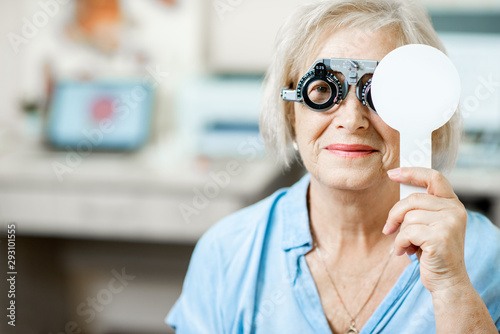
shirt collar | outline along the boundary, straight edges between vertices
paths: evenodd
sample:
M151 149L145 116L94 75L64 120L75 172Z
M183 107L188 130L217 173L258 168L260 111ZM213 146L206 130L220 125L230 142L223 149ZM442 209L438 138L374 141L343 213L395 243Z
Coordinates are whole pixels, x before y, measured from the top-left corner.
M284 218L283 225L282 250L288 250L306 245L312 245L312 239L309 224L309 217L307 203L307 194L310 182L310 174L308 173L291 187L289 189L284 197L284 204L283 216Z
M284 207L283 214L284 220L282 223L283 227L282 246L282 250L289 250L293 248L298 248L304 246L312 246L312 238L309 223L309 216L307 202L307 198L311 175L307 173L296 183L291 187L289 189L284 197ZM416 254L409 256L412 262L417 260Z

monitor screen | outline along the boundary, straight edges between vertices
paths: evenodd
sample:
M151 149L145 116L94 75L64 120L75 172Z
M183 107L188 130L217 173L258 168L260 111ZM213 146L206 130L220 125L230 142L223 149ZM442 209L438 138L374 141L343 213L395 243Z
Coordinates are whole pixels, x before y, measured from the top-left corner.
M86 148L86 150L129 150L136 149L143 145L149 137L153 104L153 89L141 81L132 81L100 82L79 82L67 81L59 82L54 93L47 126L47 138L53 146L61 148Z

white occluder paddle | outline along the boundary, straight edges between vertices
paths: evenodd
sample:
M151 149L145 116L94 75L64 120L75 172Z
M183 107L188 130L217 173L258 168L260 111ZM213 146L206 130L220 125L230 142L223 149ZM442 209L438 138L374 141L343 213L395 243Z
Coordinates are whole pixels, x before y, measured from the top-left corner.
M459 75L451 60L441 51L430 46L418 44L411 44L397 48L385 56L375 70L372 81L372 99L377 112L385 123L400 133L400 167L423 167L432 168L432 132L445 124L450 119L457 109L459 103L461 88ZM402 184L400 190L400 198L402 199L416 192L426 192L425 188Z

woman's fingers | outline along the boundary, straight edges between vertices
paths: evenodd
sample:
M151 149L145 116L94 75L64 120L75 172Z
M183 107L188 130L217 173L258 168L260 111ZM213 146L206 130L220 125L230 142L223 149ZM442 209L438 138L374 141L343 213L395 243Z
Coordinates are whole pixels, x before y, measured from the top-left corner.
M412 245L409 246L411 247L408 247L406 252L409 256L414 254L420 249L419 247L412 244Z
M395 240L394 251L396 255L401 255L406 252L410 255L414 254L418 249L421 246L432 238L433 229L428 223L433 220L433 213L425 210L415 210L408 213Z
M426 188L428 194L446 198L457 198L449 182L442 174L435 170L429 168L415 167L401 167L403 168L398 168L388 171L388 176L395 182L417 186Z
M391 234L395 232L403 221L408 213L416 209L431 211L439 211L447 208L452 204L449 199L440 198L427 194L417 193L411 195L395 204L389 213L386 224L382 233Z
M413 194L395 204L389 213L388 218L383 230L383 234L391 234L396 231L403 221L407 213L413 210L419 209L431 211L439 211L456 206L460 203L451 186L447 179L438 172L429 168L411 167L404 167L391 170L388 173L390 179L396 182L414 185L417 186L426 187L428 194Z
M394 251L396 255L410 254L416 254L420 263L420 275L422 282L427 289L432 292L454 283L456 277L461 279L466 272L463 257L467 213L463 205L454 193L450 184L439 172L425 168L414 168L408 167L389 171L388 175L393 181L427 188L427 194L413 194L395 204L389 213L383 233L388 234L394 233L399 227L399 232L395 238Z

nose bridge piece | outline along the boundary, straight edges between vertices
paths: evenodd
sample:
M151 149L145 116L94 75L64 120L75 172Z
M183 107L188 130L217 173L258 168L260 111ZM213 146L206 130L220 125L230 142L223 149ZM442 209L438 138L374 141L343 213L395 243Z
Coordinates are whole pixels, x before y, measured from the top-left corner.
M357 85L358 81L358 73L359 65L353 60L349 60L350 66L350 67L347 74L347 78L348 84L349 86L353 85Z

